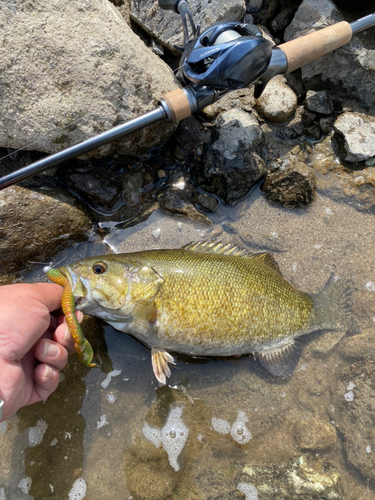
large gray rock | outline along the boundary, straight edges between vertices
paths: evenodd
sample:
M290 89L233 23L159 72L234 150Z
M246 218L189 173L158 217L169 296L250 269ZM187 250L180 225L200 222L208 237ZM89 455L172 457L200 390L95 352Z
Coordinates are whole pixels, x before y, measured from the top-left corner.
M158 0L133 0L132 5L131 18L160 43L165 46L170 50L178 52L172 45L183 46L183 30L180 16L170 10L163 10L159 8ZM200 23L202 32L216 21L227 20L242 20L246 11L245 0L229 0L225 2L218 0L198 0L190 3L190 7L196 24Z
M59 250L76 242L84 240L92 231L92 225L82 209L71 197L60 191L47 189L38 191L14 186L0 191L0 219L1 223L0 236L0 259L1 263L0 284L6 284L14 281L31 266L30 261L46 262Z
M176 88L176 82L168 66L154 54L132 31L112 4L106 0L78 0L74 2L31 0L26 4L15 0L0 3L0 26L2 35L0 41L0 147L25 148L47 152L56 152L155 108L158 100L163 94ZM114 144L104 146L96 153L102 155L114 152L138 154L163 143L172 133L174 126L162 123L139 132Z
M315 61L302 67L302 78L307 89L318 90L325 89L341 97L348 99L354 99L363 107L375 112L375 50L367 50L355 36L350 43ZM342 17L334 4L331 0L304 0L296 13L292 22L285 31L285 40L288 41L304 35L310 32L324 28L332 24L342 21Z

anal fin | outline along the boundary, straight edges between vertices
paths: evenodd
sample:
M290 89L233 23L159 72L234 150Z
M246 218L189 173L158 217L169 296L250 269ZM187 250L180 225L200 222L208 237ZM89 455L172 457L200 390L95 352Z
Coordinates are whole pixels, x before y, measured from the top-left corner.
M156 378L161 384L166 385L166 379L170 377L171 373L168 363L175 365L176 364L173 357L163 349L156 348L152 348L151 352L152 364L153 370Z
M274 376L282 376L286 377L292 374L299 360L300 351L292 340L291 342L281 347L275 347L256 353L256 355L259 359L260 363Z

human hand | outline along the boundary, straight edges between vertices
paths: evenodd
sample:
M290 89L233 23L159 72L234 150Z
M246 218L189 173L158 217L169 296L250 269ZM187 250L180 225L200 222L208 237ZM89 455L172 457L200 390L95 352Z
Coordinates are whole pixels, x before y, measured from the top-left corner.
M4 402L2 420L7 419L21 407L44 400L55 391L59 383L59 373L68 363L68 353L75 352L74 343L63 316L53 317L49 313L60 308L63 288L58 285L47 283L37 283L35 284L16 284L0 286L0 397ZM83 317L82 312L76 312L77 318L81 322Z

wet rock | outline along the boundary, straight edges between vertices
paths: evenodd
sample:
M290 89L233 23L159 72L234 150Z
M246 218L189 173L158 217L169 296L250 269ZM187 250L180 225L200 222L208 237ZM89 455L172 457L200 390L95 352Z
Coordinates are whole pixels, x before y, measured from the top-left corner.
M211 140L211 133L192 116L181 121L173 137L173 138L179 145L184 155L192 155L201 156L203 151L203 146ZM183 155L179 160L182 161L185 159Z
M2 62L2 92L0 96L0 146L19 149L30 143L35 151L56 152L115 126L121 121L130 119L155 108L162 94L176 88L176 81L168 66L140 41L111 3L98 0L61 3L32 0L25 6L18 8L14 2L0 2L0 24L2 28L2 37L0 43L0 54ZM175 126L161 122L111 144L103 146L91 154L102 156L114 152L138 154L163 143L172 133ZM72 19L76 21L72 30Z
M0 236L0 254L1 264L0 283L3 284L15 281L19 275L33 266L29 261L48 262L54 253L76 241L85 240L92 230L92 225L77 202L66 194L58 190L41 189L37 191L14 186L0 191L0 219L1 223Z
M193 173L195 183L202 189L219 197L226 203L234 203L245 195L266 173L266 166L260 155L260 149L263 139L263 133L256 119L248 113L243 111L231 110L221 114L215 122L215 129L216 139L213 144L205 148L202 160L197 166Z
M261 115L272 122L279 123L283 123L293 115L297 107L297 97L293 90L289 88L284 77L279 74L268 83L260 98L256 99L256 108Z
M312 159L312 165L317 173L317 189L332 198L338 200L342 200L358 209L365 210L371 209L375 204L375 167L368 167L361 170L353 170L344 167L334 151L331 137L328 137L319 143L315 144Z
M251 112L255 105L255 100L254 96L253 87L249 87L251 88L247 88L236 90L227 94L214 104L208 106L202 110L202 114L209 120L215 120L221 112L232 110L234 108L240 109Z
M132 2L131 19L141 26L146 32L157 40L157 42L165 46L170 50L180 55L173 45L182 46L183 40L181 22L181 17L171 10L164 10L160 8L157 0L146 0L141 2ZM215 22L223 19L242 20L246 10L244 0L230 0L224 3L219 0L199 0L190 5L191 10L196 23L201 25L201 33Z
M311 418L306 420L299 420L294 427L295 436L296 442L300 449L310 451L327 449L335 444L337 439L335 428L328 422L315 418Z
M375 480L375 402L374 394L375 390L374 372L375 368L374 344L372 343L365 348L372 354L366 360L358 361L345 366L340 372L334 392L334 398L333 402L336 426L344 438L343 443L347 461L360 472L362 476L371 481Z
M350 363L372 358L375 347L375 331L371 329L367 329L359 334L345 339L340 343L339 347L339 351L344 360Z
M204 193L200 193L196 191L192 198L193 203L197 205L206 211L211 212L215 211L218 205L218 201L212 196L210 196Z
M59 170L59 175L66 186L89 205L101 210L111 211L119 199L121 191L120 187L99 172L94 170L93 171L89 165L85 166L68 168L64 167Z
M375 144L374 140L375 130L375 118L364 114L347 112L340 115L334 124L335 135L340 147L340 154L343 160L351 163L357 166L358 164L375 156Z
M357 38L353 37L350 43L313 62L302 67L301 72L306 89L319 90L326 89L331 93L348 100L353 100L361 106L373 111L375 110L375 89L374 82L375 60L375 51L366 49ZM332 24L342 21L342 17L334 4L331 0L304 0L296 13L292 22L285 30L285 40L288 41L304 35L311 31L318 30Z
M286 166L268 175L262 187L262 189L269 200L281 204L286 207L290 207L295 208L305 206L309 204L313 201L315 194L315 174L314 169L301 162L298 162L292 165Z
M345 337L346 333L345 331L336 331L332 332L328 332L322 335L315 339L309 344L309 348L310 348L313 355L317 357L322 357L326 356L339 344L341 340Z
M122 184L122 194L124 202L129 206L136 206L140 201L140 192L143 186L144 182L143 176L141 170L132 170L126 173L123 177Z
M177 189L170 189L158 195L158 201L160 209L165 213L169 215L186 218L193 221L204 222L211 224L211 221L202 213L198 211L191 201L189 195L185 191Z
M250 465L246 466L242 469L242 474L237 476L241 481L257 485L258 498L261 500L271 498L276 498L282 500L319 500L326 498L337 500L343 500L345 497L339 472L334 466L324 459L312 459L303 456L291 463L281 465L283 466L263 467Z
M318 113L328 115L333 112L333 105L331 100L327 92L323 90L317 92L310 90L306 92L305 104L308 109L314 113Z

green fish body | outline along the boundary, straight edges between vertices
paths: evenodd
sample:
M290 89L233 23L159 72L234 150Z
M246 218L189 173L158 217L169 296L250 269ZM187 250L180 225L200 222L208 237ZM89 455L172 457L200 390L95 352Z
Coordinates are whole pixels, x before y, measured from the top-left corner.
M152 361L155 375L162 384L170 374L169 363L175 363L168 350L193 356L228 356L254 353L273 375L289 375L295 362L293 344L295 338L316 330L342 328L347 326L347 314L341 305L348 297L348 290L332 279L321 293L312 295L297 290L282 276L277 264L269 253L251 255L230 245L225 246L220 243L199 242L179 249L153 250L122 254L113 254L89 258L59 269L69 280L78 310L101 318L118 330L131 334L152 349Z

